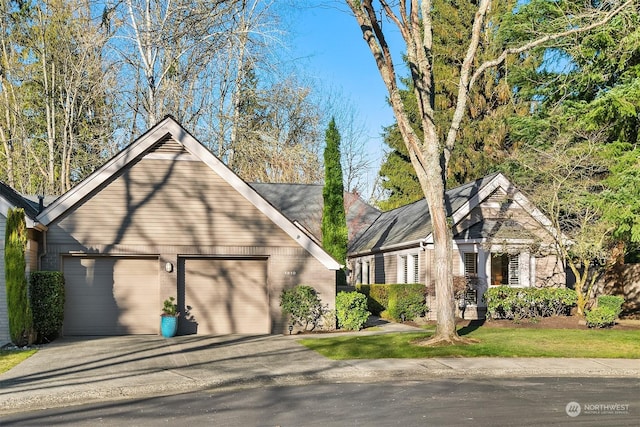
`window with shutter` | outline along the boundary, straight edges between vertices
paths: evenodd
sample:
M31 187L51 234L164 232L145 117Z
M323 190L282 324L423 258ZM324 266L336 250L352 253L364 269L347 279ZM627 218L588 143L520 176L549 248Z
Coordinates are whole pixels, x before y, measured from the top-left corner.
M420 282L419 271L419 256L418 254L414 254L412 255L413 265L413 278L412 283L418 283Z
M464 272L466 277L477 275L477 253L464 253Z

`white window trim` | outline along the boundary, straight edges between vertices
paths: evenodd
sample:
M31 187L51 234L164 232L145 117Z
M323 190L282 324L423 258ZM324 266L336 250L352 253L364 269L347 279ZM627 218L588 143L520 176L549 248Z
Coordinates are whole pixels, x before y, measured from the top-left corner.
M396 278L397 283L405 284L409 283L420 283L420 262L419 249L413 249L400 252L396 255L397 263L397 271Z

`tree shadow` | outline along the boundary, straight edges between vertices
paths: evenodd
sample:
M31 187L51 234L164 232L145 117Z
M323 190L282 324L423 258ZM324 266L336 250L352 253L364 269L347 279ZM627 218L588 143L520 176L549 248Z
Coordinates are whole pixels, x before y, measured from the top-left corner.
M472 320L467 324L468 325L463 327L458 330L458 335L460 336L464 336L470 334L476 330L483 326L486 320L484 319L480 319L478 320Z

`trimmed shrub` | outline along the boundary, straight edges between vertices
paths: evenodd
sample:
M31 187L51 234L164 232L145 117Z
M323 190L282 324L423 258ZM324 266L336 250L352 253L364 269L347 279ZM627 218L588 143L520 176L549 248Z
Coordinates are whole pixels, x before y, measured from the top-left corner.
M587 311L585 315L585 320L588 327L593 328L603 328L613 326L617 317L616 311L613 308L605 306L606 307L598 307L594 309Z
M393 284L389 285L389 293L388 314L394 320L398 321L411 320L424 315L427 310L426 305L426 287L421 284Z
M339 292L336 297L336 311L339 328L349 330L358 330L362 329L371 313L367 309L367 299L365 295L357 292Z
M302 326L304 330L314 330L322 320L323 316L324 310L317 292L313 287L304 285L299 285L293 288L283 290L280 299L280 304L284 315L289 315L293 323Z
M526 318L547 317L554 315L568 315L572 306L576 305L577 299L576 291L565 288L513 288L509 286L499 286L490 288L485 292L484 297L487 304L487 317L494 319L512 319L517 320Z
M617 317L622 311L622 306L624 303L624 297L620 296L606 295L602 295L597 298L597 307L606 307L611 309L615 312Z
M597 298L597 307L586 312L585 319L588 327L592 327L603 328L613 326L615 322L622 310L622 305L624 302L624 298L620 296L602 295Z
M38 342L49 342L57 338L63 326L65 295L64 277L61 272L51 271L36 271L31 274L30 279L30 296L31 310L33 314L33 326L36 333Z
M26 266L25 253L27 241L27 232L23 209L18 208L8 210L6 223L5 248L5 273L9 328L11 341L18 346L24 346L32 343L34 339L33 326L33 319L28 294L28 287L26 275Z
M389 289L388 285L380 284L370 284L372 285L356 284L356 290L360 293L364 294L367 298L367 308L373 315L380 316L383 311L388 307L389 295Z

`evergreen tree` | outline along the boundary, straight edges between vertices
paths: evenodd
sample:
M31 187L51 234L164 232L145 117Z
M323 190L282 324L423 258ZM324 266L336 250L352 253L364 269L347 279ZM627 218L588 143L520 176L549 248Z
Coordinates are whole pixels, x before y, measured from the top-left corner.
M323 189L323 196L324 204L322 222L322 240L324 249L341 263L345 263L348 239L348 235L344 205L344 191L340 150L340 134L332 117L325 134L326 147L324 152L325 172L325 181Z
M9 209L7 216L5 244L5 274L10 336L13 343L19 347L33 342L33 324L32 315L28 298L28 286L26 276L26 265L25 254L27 239L27 232L23 209Z
M524 116L530 112L530 99L521 97L516 88L520 86L521 69L534 69L540 61L538 55L530 55L516 66L511 58L501 66L484 74L469 95L467 114L463 120L458 136L459 142L453 151L447 172L447 185L455 186L483 176L493 171L510 153L513 143L509 134L508 119ZM434 35L435 119L440 139L445 141L447 128L452 118L458 93L459 67L459 58L463 57L470 31L468 23L472 21L477 5L467 0L441 1L433 0L433 18L441 24L434 27ZM388 199L377 202L379 209L388 210L416 201L424 197L397 126L395 123L384 130L384 141L391 149L386 156L379 173L382 178L381 185ZM512 10L516 2L511 1L492 7L489 22L475 63L480 63L487 57L493 57L504 48L502 33L496 30L500 28L499 22L506 12ZM415 132L422 137L414 89L410 79L406 78L401 80L405 87L400 93Z

